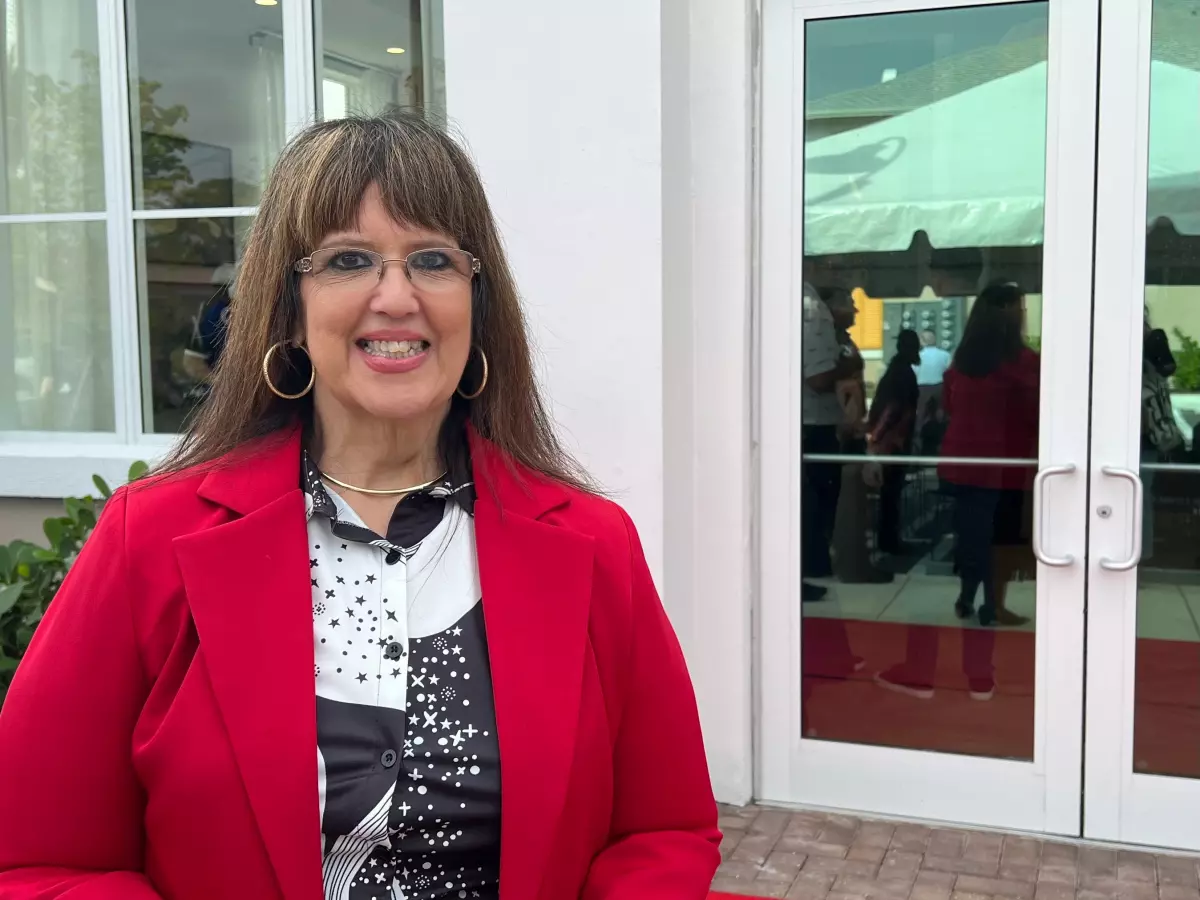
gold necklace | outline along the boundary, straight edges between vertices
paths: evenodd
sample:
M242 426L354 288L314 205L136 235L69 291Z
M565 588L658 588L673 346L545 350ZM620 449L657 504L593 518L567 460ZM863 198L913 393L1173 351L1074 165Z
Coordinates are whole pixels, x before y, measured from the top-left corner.
M424 483L400 489L370 489L357 486L336 479L324 472L320 472L320 477L334 485L355 492L370 495L403 495L417 492L429 487L440 481L446 476L446 472Z

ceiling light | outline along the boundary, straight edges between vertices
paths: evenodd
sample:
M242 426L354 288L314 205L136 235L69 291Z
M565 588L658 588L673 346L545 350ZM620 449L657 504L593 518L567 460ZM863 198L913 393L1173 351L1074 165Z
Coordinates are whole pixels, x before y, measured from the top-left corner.
M256 5L265 6L274 6L278 5L278 0L255 0Z
M402 54L406 52L405 48L399 47L386 47L386 52L390 54Z

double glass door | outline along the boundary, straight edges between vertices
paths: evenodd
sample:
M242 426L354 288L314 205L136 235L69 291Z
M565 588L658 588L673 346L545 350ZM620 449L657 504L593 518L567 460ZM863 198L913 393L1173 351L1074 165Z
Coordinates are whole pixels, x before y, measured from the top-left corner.
M1200 847L1200 634L1200 0L1040 0L1012 3L924 0L767 0L763 21L760 331L760 555L758 796L768 800L1170 847Z

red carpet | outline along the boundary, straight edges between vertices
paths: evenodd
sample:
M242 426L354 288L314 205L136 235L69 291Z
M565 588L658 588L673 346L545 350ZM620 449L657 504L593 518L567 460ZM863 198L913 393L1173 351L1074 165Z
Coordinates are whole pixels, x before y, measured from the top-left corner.
M966 632L960 628L807 617L804 622L803 666L806 732L815 737L829 740L1028 760L1033 755L1035 635L1001 630ZM1137 639L1134 751L1136 771L1200 778L1200 643ZM935 688L933 699L920 699L886 690L874 682L874 674L908 660L908 668ZM989 702L971 699L966 669L987 671L989 658L996 671L996 693ZM861 670L854 672L855 657L865 660Z

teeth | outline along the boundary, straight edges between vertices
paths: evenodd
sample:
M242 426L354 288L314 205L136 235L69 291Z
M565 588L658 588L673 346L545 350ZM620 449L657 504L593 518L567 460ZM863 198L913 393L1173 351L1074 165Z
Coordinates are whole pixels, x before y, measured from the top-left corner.
M423 352L429 346L423 341L380 341L371 340L362 342L362 346L369 354L382 357L395 358L407 358Z

